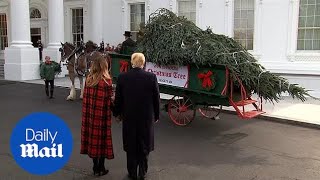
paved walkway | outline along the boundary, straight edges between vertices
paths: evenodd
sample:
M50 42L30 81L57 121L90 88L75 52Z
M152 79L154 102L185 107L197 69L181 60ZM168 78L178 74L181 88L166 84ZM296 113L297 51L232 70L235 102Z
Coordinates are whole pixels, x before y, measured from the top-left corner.
M271 117L294 121L311 124L320 125L320 118L318 118L320 111L320 101L311 99L306 100L308 101L303 102L293 99L290 97L285 97L278 103L273 104L271 103L263 103L263 110L267 113L262 116ZM65 87L69 88L71 83L68 77L63 78L58 78L54 81L56 86ZM44 84L44 80L34 80L30 81L23 81L25 82L39 84ZM161 93L161 98L166 99L170 98L170 96ZM79 80L76 78L76 88L80 88ZM226 107L223 109L234 111L233 107Z

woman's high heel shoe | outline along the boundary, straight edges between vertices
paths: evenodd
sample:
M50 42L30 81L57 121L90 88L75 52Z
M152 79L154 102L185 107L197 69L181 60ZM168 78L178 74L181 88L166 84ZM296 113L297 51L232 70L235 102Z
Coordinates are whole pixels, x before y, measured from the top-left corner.
M109 170L108 170L104 168L100 170L99 175L100 176L102 176L108 174Z
M100 173L98 161L98 158L93 158L93 175L95 176L99 176Z
M93 175L95 176L99 176L100 174L99 168L95 167L93 167Z

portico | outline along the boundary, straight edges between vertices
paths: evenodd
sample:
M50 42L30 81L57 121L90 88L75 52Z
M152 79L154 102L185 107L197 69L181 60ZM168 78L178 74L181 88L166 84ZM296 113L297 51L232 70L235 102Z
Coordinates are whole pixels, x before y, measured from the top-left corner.
M5 49L5 62L4 66L5 72L5 79L10 80L28 80L35 79L39 78L39 57L38 50L32 46L31 39L30 29L29 6L29 0L21 0L17 1L10 1L10 7L11 27L10 31L11 35L11 39L10 46Z
M11 41L9 47L5 49L5 79L10 80L26 80L39 79L39 67L40 63L39 58L39 53L38 49L33 46L31 41L30 22L30 10L29 0L20 0L18 1L10 1L9 5L11 21L10 20L11 26L10 32L11 36ZM49 42L47 46L43 52L43 56L50 56L52 60L59 62L60 60L60 56L59 49L61 46L60 42L64 42L64 31L63 0L48 0L48 14Z

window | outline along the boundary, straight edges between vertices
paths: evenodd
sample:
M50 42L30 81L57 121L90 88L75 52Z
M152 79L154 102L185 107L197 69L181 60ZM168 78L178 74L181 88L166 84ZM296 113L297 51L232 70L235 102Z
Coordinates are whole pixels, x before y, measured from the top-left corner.
M7 21L6 14L0 14L0 49L3 50L6 48L4 47L8 47L8 43L7 28Z
M40 42L41 40L41 28L31 28L30 30L31 36L31 40L32 44L34 47L38 47L39 40Z
M244 47L248 50L253 50L254 26L254 4L255 6L254 0L235 0L234 7L234 39L240 43Z
M300 0L299 15L298 31L298 35L297 50L320 50L320 1L312 0Z
M83 8L75 8L77 9L72 9L72 31L73 43L77 45L81 44L80 43L83 39Z
M38 9L32 8L30 11L30 18L32 19L36 19L41 18L41 13Z
M132 39L135 40L137 39L137 34L140 29L141 25L144 25L145 23L145 5L144 3L141 3L137 4L130 4L130 30L132 33Z
M186 18L194 23L196 23L196 0L178 0L178 16L182 16L186 17Z

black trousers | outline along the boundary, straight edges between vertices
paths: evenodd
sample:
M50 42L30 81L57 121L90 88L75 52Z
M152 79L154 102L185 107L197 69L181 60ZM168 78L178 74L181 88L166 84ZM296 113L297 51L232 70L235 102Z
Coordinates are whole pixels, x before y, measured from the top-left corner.
M148 155L150 154L142 151L132 152L127 151L127 168L128 172L132 177L137 178L137 171L139 168L138 174L140 177L144 177L146 175L148 168Z
M49 83L50 85L50 97L54 96L53 95L54 87L54 80L45 80L45 87L46 95L49 96Z

